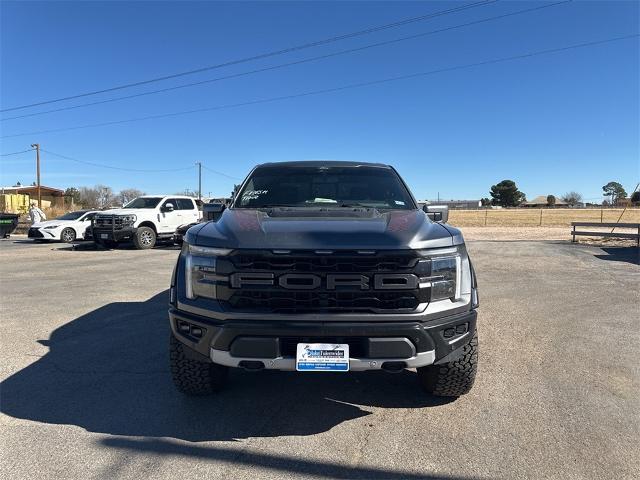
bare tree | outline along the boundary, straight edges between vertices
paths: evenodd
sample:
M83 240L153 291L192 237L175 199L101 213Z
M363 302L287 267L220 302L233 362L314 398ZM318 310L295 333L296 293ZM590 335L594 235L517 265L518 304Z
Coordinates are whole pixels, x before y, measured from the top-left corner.
M79 203L86 208L105 208L111 206L114 202L115 197L114 196L113 191L110 187L103 185L97 185L93 187L81 187L79 190Z
M83 206L85 208L98 208L98 193L95 188L87 187L80 187L78 195L78 204Z
M198 197L198 195L196 191L186 188L186 189L180 192L176 192L175 195L181 195L193 197Z
M117 202L123 205L140 196L145 195L145 192L139 190L134 188L130 188L128 189L124 189L119 192L117 196Z
M581 204L583 200L583 198L581 194L577 192L573 191L571 191L567 193L562 197L562 200L571 206L575 206Z
M107 186L101 185L95 186L99 193L98 197L99 203L99 208L105 208L111 206L115 203L115 197L112 188Z

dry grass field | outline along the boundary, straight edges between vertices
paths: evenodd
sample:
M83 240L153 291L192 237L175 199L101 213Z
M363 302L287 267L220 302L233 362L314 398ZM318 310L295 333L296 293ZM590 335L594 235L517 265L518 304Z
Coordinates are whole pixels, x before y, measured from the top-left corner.
M640 223L640 207L629 208L623 213L623 209L612 208L598 209L508 209L462 210L449 210L449 223L458 227L510 227L571 226L572 221L597 222L616 222L620 217L620 222L631 223Z

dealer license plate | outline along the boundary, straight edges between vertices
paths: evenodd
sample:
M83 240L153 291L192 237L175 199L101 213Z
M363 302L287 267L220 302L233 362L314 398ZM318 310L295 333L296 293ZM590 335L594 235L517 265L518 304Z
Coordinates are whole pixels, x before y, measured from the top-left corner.
M100 238L103 239L108 239L108 234L102 233L104 234L100 234Z
M307 343L297 343L296 368L297 371L349 371L349 344L329 344Z

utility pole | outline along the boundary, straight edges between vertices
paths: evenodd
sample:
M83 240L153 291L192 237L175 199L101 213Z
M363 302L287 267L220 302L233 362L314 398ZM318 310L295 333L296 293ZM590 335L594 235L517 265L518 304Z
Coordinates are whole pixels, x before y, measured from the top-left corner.
M202 163L200 162L196 162L196 165L198 165L198 200L201 200L202 197L201 192L202 181L201 183L202 177Z
M38 208L41 208L41 193L40 170L40 144L36 143L37 144L31 144L31 147L36 149L36 164L37 184Z

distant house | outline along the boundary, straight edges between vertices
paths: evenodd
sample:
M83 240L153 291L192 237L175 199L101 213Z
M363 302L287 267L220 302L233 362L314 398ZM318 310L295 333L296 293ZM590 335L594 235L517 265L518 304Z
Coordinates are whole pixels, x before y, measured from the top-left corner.
M549 206L547 200L547 195L540 195L529 201L524 202L521 206L523 207L538 208L543 208ZM569 207L569 204L563 201L559 198L555 197L554 207L565 208Z
M37 202L38 198L38 190L37 186L15 186L11 187L0 187L0 210L12 213L24 213L30 202ZM59 207L64 207L64 191L56 188L41 186L40 189L41 192L42 208Z

